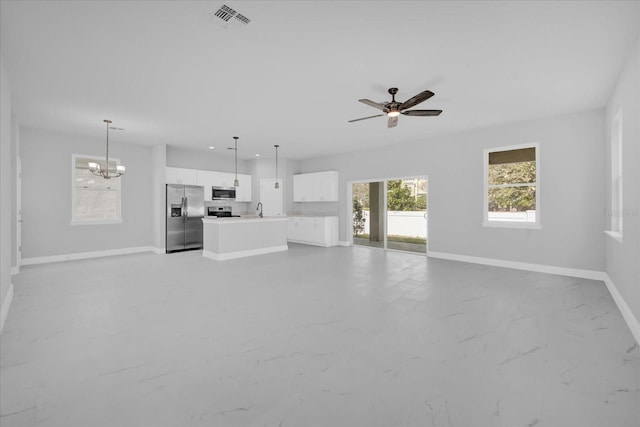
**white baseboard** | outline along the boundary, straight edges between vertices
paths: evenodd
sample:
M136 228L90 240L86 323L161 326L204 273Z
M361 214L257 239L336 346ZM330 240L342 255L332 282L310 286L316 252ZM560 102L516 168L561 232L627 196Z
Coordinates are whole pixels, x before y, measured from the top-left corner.
M504 260L446 253L441 252L427 251L427 257L457 261L508 268L545 273L559 275L605 281L606 273L599 271L561 267Z
M288 242L293 243L323 247L332 247L336 245L334 245L322 242L318 242L302 240L294 239L287 239Z
M288 245L279 245L281 246L276 246L265 248L242 251L233 252L220 254L204 250L203 251L203 256L207 258L212 259L216 261L221 261L252 256L284 251L288 250Z
M5 321L7 317L11 303L13 298L14 288L13 284L10 284L7 294L4 300L0 309L0 334L4 327Z
M59 255L42 257L24 258L22 260L22 265L27 265L75 260L103 257L108 256L123 255L144 252L155 252L156 248L149 246L144 246L140 247L134 247L108 250L77 253Z
M163 248L157 247L151 247L151 251L155 253L160 255L165 254L166 254L166 248L162 247Z
M623 317L636 341L640 344L640 323L622 297L617 288L606 272L604 281L612 297L619 309Z
M338 246L340 246L349 247L353 245L350 242L346 241L338 241Z

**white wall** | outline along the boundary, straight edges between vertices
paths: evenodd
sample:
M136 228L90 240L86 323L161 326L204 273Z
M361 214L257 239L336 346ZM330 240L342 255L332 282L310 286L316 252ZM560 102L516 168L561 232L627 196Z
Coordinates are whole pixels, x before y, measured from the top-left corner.
M352 181L414 176L429 176L429 251L569 268L604 271L604 219L601 213L604 202L604 111L598 110L527 122L493 127L455 135L451 135L399 146L310 160L301 161L302 173L323 170L338 170L340 175L340 241L347 241L349 232L347 214L350 201L347 196L348 183ZM540 146L540 177L541 205L539 211L542 228L538 230L483 227L483 149L527 143L538 142ZM572 214L577 210L585 213L577 221Z
M17 186L18 178L18 173L19 141L19 124L14 114L11 118L11 152L10 156L11 168L11 178L12 176L11 191L12 208L10 224L11 222L11 250L12 254L11 261L12 271L18 271L18 240L17 242L18 236L18 190Z
M128 169L122 178L122 223L105 225L70 225L71 215L71 176L72 154L104 156L105 140L44 131L28 128L21 128L20 152L22 160L22 206L23 216L22 251L24 259L117 249L153 246L153 195L154 189L152 147L110 141L110 155L119 159Z
M0 329L3 324L9 307L10 301L12 254L14 250L12 228L11 222L13 205L12 188L14 184L12 173L15 162L11 155L12 115L10 88L2 57L0 54L0 304L2 316L0 320Z
M617 112L622 108L623 120L623 241L622 244L609 236L605 236L606 271L637 320L640 320L640 159L640 39L630 54L628 61L623 69L606 109L606 127L607 143L602 156L607 165L606 189L607 195L605 209L609 211L611 198L610 183L610 151L611 125Z
M233 151L228 150L225 148L213 150L204 149L200 150L183 148L168 145L166 153L166 166L184 168L234 173L235 171L235 159ZM247 161L238 159L238 173L249 174L249 166Z
M164 251L166 243L165 241L166 229L166 209L166 197L165 184L166 179L165 172L167 147L163 143L152 147L153 186L152 193L153 213L152 211L153 237L153 246L159 252Z

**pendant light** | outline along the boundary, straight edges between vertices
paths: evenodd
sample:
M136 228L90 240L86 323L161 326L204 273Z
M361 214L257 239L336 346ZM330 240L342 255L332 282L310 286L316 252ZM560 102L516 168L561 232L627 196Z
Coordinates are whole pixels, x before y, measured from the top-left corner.
M235 153L235 174L234 187L239 187L239 181L237 175L237 144L239 137L235 136L234 135L235 145L235 149L234 147Z
M107 129L106 142L106 160L105 167L106 168L102 169L100 164L96 162L88 162L89 169L91 173L98 176L102 176L104 179L108 179L115 178L122 176L125 172L126 168L122 165L116 165L116 175L109 175L109 128L112 121L107 119L103 120L106 124Z
M274 145L276 154L275 160L276 158L276 178L274 187L275 189L279 189L278 174L278 149L279 145Z

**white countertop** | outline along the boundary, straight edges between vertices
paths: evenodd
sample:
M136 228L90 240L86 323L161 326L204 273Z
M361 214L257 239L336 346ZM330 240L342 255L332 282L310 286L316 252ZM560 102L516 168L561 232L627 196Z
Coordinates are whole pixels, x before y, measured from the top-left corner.
M298 219L302 218L303 219L319 219L334 218L338 218L338 216L336 215L289 215L288 218L293 218Z
M221 218L215 217L203 217L203 223L218 224L248 223L251 222L271 222L286 221L288 218L284 216L272 217L265 217L261 218L257 216L243 216L239 217L225 217Z

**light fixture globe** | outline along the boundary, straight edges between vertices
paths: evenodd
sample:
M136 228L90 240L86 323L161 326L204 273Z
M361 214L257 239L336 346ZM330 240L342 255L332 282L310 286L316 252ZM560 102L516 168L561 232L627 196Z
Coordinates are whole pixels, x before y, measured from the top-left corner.
M400 111L396 110L392 110L387 113L388 117L398 117L400 115Z

